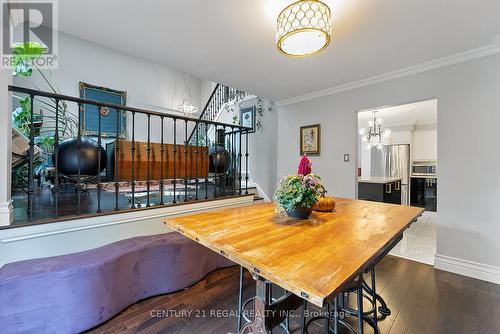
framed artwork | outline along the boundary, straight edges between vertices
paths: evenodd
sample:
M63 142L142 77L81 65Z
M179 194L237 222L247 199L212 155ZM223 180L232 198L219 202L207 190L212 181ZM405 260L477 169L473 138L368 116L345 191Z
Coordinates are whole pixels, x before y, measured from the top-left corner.
M253 129L248 132L251 133L255 132L256 128L256 110L255 106L250 106L252 107L242 108L240 110L240 125L251 128Z
M310 155L320 155L320 145L321 133L320 124L311 125L305 126L300 127L300 156L305 154Z
M126 138L126 111L118 111L112 108L100 108L94 105L83 104L80 109L81 116L81 127L84 134L88 136L97 136L98 132L99 112L101 116L101 137L116 138L118 133L118 138ZM126 97L127 93L124 91L120 91L88 84L80 81L79 86L81 98L120 105L126 105Z

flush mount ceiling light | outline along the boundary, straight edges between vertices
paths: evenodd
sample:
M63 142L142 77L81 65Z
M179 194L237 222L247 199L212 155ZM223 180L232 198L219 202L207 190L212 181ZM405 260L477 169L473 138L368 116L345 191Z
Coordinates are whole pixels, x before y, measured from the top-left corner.
M325 49L330 44L331 25L331 12L329 7L324 3L318 0L300 0L291 4L281 11L277 19L277 28L276 41L278 50L285 55L295 57L303 57L315 54Z

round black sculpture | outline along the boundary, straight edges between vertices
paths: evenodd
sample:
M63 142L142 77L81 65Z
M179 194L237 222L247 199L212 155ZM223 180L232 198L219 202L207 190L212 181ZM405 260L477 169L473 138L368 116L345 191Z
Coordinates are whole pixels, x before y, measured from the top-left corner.
M81 138L80 145L80 176L96 176L105 168L107 161L106 150L101 146L100 157L100 170L98 170L98 143L92 139L86 138ZM70 138L59 143L58 160L58 168L60 173L69 177L73 177L78 175L78 153L77 146L78 142L77 138ZM53 159L55 162L55 155L53 155Z
M218 129L216 132L216 146L210 147L208 152L209 154L209 172L219 174L226 173L230 166L230 155L224 147L225 135L225 129Z
M218 146L213 146L209 148L209 173L215 173L220 174L225 173L228 171L230 164L230 156L228 152L224 147Z

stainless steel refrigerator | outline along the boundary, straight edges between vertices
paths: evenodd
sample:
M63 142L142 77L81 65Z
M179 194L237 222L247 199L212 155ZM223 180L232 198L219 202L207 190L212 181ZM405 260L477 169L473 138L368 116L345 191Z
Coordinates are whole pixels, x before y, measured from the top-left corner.
M374 147L371 150L371 177L402 178L401 183L401 205L409 205L410 169L410 145L406 144L402 144L400 145L384 145L382 149Z

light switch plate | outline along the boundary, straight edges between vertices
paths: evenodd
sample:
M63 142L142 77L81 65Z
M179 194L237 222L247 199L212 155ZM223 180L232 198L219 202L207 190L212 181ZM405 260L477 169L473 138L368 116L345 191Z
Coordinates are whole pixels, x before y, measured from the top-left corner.
M349 154L344 154L343 157L344 162L349 162L350 156L349 158Z

